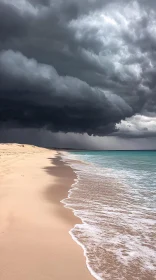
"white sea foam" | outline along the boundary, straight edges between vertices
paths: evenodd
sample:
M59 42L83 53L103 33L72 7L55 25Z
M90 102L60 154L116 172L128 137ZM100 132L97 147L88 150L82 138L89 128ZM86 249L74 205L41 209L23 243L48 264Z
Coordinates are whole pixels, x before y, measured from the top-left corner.
M132 269L136 269L137 266L139 278L132 276L131 279L144 279L141 275L148 275L149 279L154 279L154 272L156 269L156 249L154 241L154 230L156 225L156 221L153 214L154 208L150 208L147 202L152 200L149 197L146 202L142 203L144 197L140 195L141 184L138 186L138 180L143 180L140 174L139 179L135 173L131 175L130 170L125 170L124 174L119 170L113 170L107 166L107 168L101 167L91 162L88 166L78 162L79 157L69 153L62 155L62 160L69 164L75 171L78 176L69 192L67 199L61 201L67 208L71 208L76 216L82 220L82 224L76 225L70 232L73 239L83 248L87 266L93 276L98 280L107 279L127 279L126 274L130 273ZM112 258L112 268L108 260L109 258ZM133 185L129 184L127 178L129 178ZM76 160L74 164L74 159Z

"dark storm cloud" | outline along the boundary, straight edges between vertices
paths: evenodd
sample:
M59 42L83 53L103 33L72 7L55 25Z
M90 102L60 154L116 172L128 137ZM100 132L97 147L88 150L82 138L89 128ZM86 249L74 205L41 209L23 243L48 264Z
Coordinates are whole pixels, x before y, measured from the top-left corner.
M116 96L108 97L99 89L90 87L87 83L75 78L59 76L55 69L51 66L39 64L34 60L28 59L19 53L15 53L12 51L1 52L0 59L1 106L0 116L3 121L9 121L30 127L45 127L48 129L55 131L72 132L94 134L102 135L111 132L115 123L126 116L131 115L131 109L120 97Z
M124 125L128 125L127 119L136 114L144 115L155 111L156 107L155 81L156 73L156 34L155 23L156 13L154 1L147 2L143 1L118 1L91 1L33 0L15 0L13 4L6 0L0 0L0 115L1 125L33 127L39 128L43 127L53 131L84 133L96 135L105 135L113 133L118 128L120 132L121 126L115 124L125 121Z
M2 2L0 2L0 36L1 44L7 40L11 40L10 41L14 38L21 37L23 33L26 34L27 30L27 19L21 15L13 5L9 5Z
M28 0L28 3L29 1L32 5L36 6L37 5L49 6L50 4L50 0Z

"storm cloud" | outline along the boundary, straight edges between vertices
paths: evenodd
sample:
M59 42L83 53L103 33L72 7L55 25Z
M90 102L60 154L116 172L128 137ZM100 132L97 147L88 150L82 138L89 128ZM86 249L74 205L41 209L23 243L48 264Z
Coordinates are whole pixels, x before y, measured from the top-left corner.
M78 133L98 136L115 135L119 137L145 137L156 136L156 120L155 116L156 106L156 6L154 1L129 1L119 0L115 1L101 0L94 1L84 0L75 1L67 0L16 0L12 1L6 0L0 0L0 127L17 128L21 127L30 128L42 128L53 132Z

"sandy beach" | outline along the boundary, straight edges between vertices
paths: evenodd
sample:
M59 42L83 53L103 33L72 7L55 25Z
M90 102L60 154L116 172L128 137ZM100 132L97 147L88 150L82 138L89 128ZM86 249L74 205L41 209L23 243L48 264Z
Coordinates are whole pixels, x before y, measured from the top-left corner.
M59 160L58 153L55 151L27 145L7 144L0 144L0 280L59 280L64 279L89 280L93 279L86 266L82 248L74 242L68 232L79 220L73 215L72 211L63 207L60 200L66 197L69 189L74 180L75 176L71 168L65 165Z

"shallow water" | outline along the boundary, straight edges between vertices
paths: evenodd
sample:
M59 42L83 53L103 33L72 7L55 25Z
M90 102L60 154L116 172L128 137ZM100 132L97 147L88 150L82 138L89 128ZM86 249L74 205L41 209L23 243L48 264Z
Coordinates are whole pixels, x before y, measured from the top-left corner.
M154 280L156 273L156 152L152 151L133 151L129 152L121 151L106 151L102 152L85 152L65 153L62 157L77 173L78 179L73 186L67 199L62 200L66 207L72 208L76 216L80 217L83 222L81 225L76 225L70 232L73 238L83 247L87 260L87 266L96 279L125 279Z

